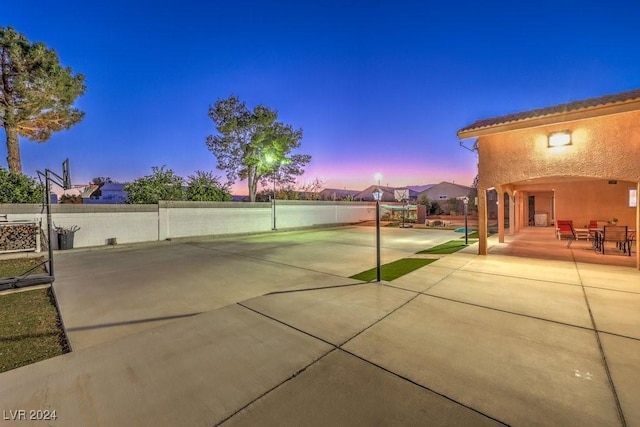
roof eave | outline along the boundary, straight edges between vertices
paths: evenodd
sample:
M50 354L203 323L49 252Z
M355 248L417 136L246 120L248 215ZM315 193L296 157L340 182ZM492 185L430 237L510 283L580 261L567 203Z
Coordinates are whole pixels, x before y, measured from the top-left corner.
M640 110L640 99L634 99L629 101L614 104L591 107L565 112L552 114L493 125L477 128L462 130L457 133L459 139L462 140L499 133L536 127L568 122L602 116L627 112L636 110Z

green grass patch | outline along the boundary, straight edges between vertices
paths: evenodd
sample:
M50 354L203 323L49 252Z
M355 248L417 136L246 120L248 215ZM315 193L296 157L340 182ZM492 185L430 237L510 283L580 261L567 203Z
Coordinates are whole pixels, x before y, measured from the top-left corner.
M418 252L418 254L449 254L454 253L466 247L464 243L464 239L462 240L452 240L437 246ZM469 243L475 243L475 241L469 240Z
M0 295L0 359L0 373L19 367L66 353L68 349L52 294L51 287Z
M381 266L381 280L387 281L391 281L435 261L435 259L413 258L404 258ZM376 280L376 268L374 268L349 277L354 279L368 282Z
M21 276L25 274L30 270L45 261L43 257L29 257L27 258L13 258L0 260L0 278L15 277ZM31 274L46 273L45 265L41 265L31 272Z

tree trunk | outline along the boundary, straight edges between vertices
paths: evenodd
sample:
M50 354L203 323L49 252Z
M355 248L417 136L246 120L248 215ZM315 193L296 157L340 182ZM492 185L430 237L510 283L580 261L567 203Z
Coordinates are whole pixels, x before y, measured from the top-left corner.
M254 171L250 169L248 172L248 186L250 201L255 203L256 199L256 193L257 181L255 178L255 171Z
M7 162L10 172L22 173L19 142L17 130L15 128L5 127L6 137L7 153Z

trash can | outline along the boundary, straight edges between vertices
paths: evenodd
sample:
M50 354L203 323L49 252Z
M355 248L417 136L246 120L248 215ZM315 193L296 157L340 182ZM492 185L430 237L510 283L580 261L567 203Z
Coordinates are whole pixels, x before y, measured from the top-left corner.
M54 226L57 234L58 242L58 249L61 250L73 249L74 241L74 235L76 231L77 231L81 228L75 225L74 225L69 227L67 226Z
M58 233L58 249L63 250L73 249L74 239L74 232L70 232L68 233Z

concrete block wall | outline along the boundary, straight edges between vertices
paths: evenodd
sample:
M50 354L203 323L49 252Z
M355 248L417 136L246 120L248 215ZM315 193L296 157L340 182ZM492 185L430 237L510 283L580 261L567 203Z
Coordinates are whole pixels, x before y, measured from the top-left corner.
M81 229L74 234L74 248L106 245L113 238L120 244L157 241L175 238L268 232L272 227L272 207L270 203L220 202L161 202L157 205L86 205L52 204L52 219L55 226L66 227L77 226ZM321 225L346 224L375 219L375 204L361 202L306 201L276 201L277 229L282 230ZM46 228L46 213L41 205L19 204L0 204L0 214L7 214L8 220L42 221L42 227ZM52 233L53 248L57 249L56 233Z
M264 232L271 230L271 205L267 203L223 202L218 203L210 202L160 202L159 209L161 219L159 240L184 237Z

